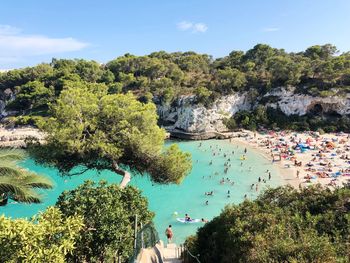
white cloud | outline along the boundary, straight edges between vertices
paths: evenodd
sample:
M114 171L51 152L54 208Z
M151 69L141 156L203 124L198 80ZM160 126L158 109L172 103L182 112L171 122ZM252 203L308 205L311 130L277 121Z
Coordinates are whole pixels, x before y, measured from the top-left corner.
M203 33L207 31L208 27L207 28L206 24L202 23L196 23L195 25L194 23L193 30L196 32L201 32Z
M0 60L12 59L33 56L52 54L75 51L85 48L88 44L77 40L73 38L69 37L63 38L52 38L47 36L41 35L26 35L22 33L20 29L7 25L0 25Z
M267 28L263 28L262 31L265 32L275 32L281 30L279 28L275 27L265 27Z
M184 31L191 29L193 26L193 24L191 22L183 21L179 23L178 22L177 27L178 29Z
M208 28L206 24L202 23L196 23L185 21L183 21L177 24L177 28L182 31L190 31L193 33L202 33L206 32Z

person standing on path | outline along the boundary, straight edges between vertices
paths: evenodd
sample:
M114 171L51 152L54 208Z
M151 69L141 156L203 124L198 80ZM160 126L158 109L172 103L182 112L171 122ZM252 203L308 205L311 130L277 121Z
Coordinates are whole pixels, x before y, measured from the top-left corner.
M166 229L165 234L167 238L168 243L171 243L173 235L172 226L173 225L168 225L170 226Z

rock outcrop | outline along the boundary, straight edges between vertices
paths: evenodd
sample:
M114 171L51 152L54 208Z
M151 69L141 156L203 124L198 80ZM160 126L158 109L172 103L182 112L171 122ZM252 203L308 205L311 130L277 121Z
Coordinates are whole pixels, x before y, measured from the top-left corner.
M252 106L251 102L248 98L247 93L236 93L236 94L225 96L215 101L209 108L195 102L195 97L193 96L182 97L170 105L157 105L157 110L161 121L166 129L171 132L174 131L194 134L220 132L228 130L223 123L224 119L229 117L241 110L250 110Z
M335 113L341 115L345 115L350 114L350 93L343 97L339 96L319 97L315 97L310 95L300 94L295 94L294 88L286 89L285 87L270 93L267 93L264 97L274 96L274 97L278 98L278 101L274 103L267 103L266 106L276 108L280 108L282 112L288 116L295 114L301 116L306 114L310 112L319 111L323 113Z
M259 104L274 108L279 108L285 115L289 116L294 114L300 116L309 113L336 114L341 116L350 114L350 94L343 96L337 96L321 97L295 93L295 88L280 88L254 100L250 99L248 93L238 93L231 95L222 97L214 102L211 106L207 107L196 103L194 96L181 97L170 105L157 104L157 109L162 125L175 137L186 139L203 139L216 138L220 137L220 133L226 132L228 130L223 123L224 119L230 117L240 110L252 110ZM273 98L272 102L267 98ZM264 100L268 102L263 103Z

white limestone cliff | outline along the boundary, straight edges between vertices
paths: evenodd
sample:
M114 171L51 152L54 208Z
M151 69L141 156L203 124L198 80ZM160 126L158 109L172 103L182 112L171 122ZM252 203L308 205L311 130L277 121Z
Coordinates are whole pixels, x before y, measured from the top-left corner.
M202 105L196 104L194 96L187 96L179 99L171 105L157 105L158 114L164 125L170 131L174 129L189 133L218 132L222 132L227 130L222 120L233 115L237 112L243 110L252 110L257 104L258 99L251 101L248 97L247 93L236 93L232 95L224 96L217 100L207 108ZM304 115L316 108L325 113L336 113L340 115L345 115L350 114L350 94L345 96L314 97L314 96L302 94L296 94L294 88L280 88L264 95L263 97L275 97L275 102L269 102L265 104L267 107L278 108L285 114L289 116L293 114L300 115Z
M317 105L322 111L326 113L332 112L336 113L340 115L345 115L350 114L350 93L343 97L341 96L337 96L321 97L302 94L294 94L294 88L285 89L287 88L281 88L265 95L264 97L273 96L278 97L278 102L274 103L269 103L265 105L275 108L279 107L283 113L289 116L295 114L300 116L306 114L310 111Z
M181 98L171 105L158 105L157 109L160 119L164 122L169 124L168 129L178 129L187 132L202 132L223 131L227 130L222 121L226 118L231 116L241 110L247 110L251 109L252 105L248 98L247 93L236 93L236 94L225 96L217 100L208 108L200 104L196 104L194 96L189 96Z

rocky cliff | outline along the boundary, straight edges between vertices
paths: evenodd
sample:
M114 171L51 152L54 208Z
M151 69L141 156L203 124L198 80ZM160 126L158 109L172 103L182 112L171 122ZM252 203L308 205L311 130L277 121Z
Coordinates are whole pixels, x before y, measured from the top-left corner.
M161 124L173 135L183 138L190 139L204 139L223 136L217 133L228 131L223 123L224 118L229 118L237 112L243 110L252 110L259 104L274 108L279 108L285 115L304 115L310 112L319 112L332 114L345 115L350 114L350 94L342 96L317 97L309 95L296 93L294 88L280 88L266 94L262 97L252 99L248 93L237 93L219 98L208 107L198 104L194 96L183 96L170 104L163 104L156 100L157 109ZM13 94L7 91L0 96L0 116L6 116L5 107L5 101L12 100Z
M341 115L345 115L350 114L350 94L343 96L316 97L312 96L303 94L295 94L295 89L293 88L285 89L287 88L281 88L265 95L264 97L268 97L271 96L275 97L279 100L273 103L267 103L266 106L275 108L279 107L283 113L289 116L295 114L301 116L306 114L309 112L320 111L324 113L335 113Z
M343 96L316 97L308 95L295 93L295 88L280 88L255 99L250 99L247 93L238 93L231 95L222 97L214 102L211 106L207 108L200 104L196 104L193 96L182 97L170 105L157 104L157 108L162 125L169 131L179 137L199 139L217 137L217 133L225 132L227 129L223 123L223 119L230 117L240 110L251 110L259 104L267 105L267 107L278 108L285 114L289 116L295 114L300 116L312 112L319 112L332 114L345 115L350 114L350 95ZM268 100L273 97L273 102Z
M223 119L227 118L241 110L251 110L253 103L248 98L247 93L236 93L236 94L225 96L215 101L210 107L206 107L200 104L195 103L195 97L191 96L183 97L174 102L170 105L157 104L157 109L161 122L165 128L171 132L175 132L180 133L180 132L193 134L198 133L205 133L222 132L227 130L223 123Z

